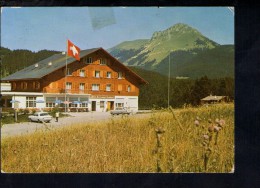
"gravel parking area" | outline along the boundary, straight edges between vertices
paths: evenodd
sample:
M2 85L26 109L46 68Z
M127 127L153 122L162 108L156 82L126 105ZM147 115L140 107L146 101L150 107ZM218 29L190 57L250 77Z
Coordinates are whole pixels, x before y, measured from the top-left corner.
M50 130L61 127L70 126L76 123L81 123L98 122L111 119L112 118L120 118L121 116L122 115L117 116L113 116L108 112L82 112L78 113L69 113L68 117L59 118L59 122L55 122L55 118L54 117L50 123L25 122L24 123L8 124L4 125L1 129L1 137L3 138L11 136L16 136L35 132L41 130ZM139 117L148 116L149 114L150 113L147 113L143 114L137 114L131 115L128 117Z

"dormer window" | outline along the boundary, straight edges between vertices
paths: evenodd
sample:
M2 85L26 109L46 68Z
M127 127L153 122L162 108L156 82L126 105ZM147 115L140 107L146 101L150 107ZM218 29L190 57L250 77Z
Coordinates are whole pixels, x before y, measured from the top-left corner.
M122 79L123 77L123 73L122 72L118 72L118 79Z
M106 65L106 59L102 58L100 58L100 64L102 65Z
M89 64L93 63L92 62L92 58L91 57L87 57L86 63Z
M85 70L81 69L80 72L80 77L85 77Z

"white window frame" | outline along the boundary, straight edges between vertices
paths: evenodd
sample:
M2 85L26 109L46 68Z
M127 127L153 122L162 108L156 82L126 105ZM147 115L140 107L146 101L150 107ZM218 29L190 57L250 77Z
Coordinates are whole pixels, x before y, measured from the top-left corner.
M131 92L131 86L129 84L127 87L127 91L130 92Z
M85 89L85 83L80 83L79 85L79 89L80 91L84 91Z
M106 59L102 58L100 58L100 64L102 65L106 65Z
M107 72L106 77L107 78L111 78L112 76L112 72Z
M72 88L72 83L70 82L66 82L66 89L71 90Z
M36 97L26 97L26 108L35 108L36 106Z
M100 74L101 72L97 70L95 70L95 78L100 78Z
M111 91L111 84L107 84L106 87L106 91Z
M120 72L118 72L118 79L122 79L123 78L123 74L120 70Z
M89 64L93 63L92 62L92 57L87 57L86 59L86 63Z
M80 77L85 77L86 75L85 74L85 70L84 69L80 69Z
M99 91L100 89L100 84L92 84L92 91Z

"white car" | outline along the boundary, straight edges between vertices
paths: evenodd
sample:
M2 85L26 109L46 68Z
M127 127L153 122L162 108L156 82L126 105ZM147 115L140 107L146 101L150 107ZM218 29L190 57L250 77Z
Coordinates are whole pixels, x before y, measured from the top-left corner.
M34 113L33 115L31 115L28 117L30 121L43 122L50 122L52 120L52 116L51 116L46 112L38 112Z
M130 115L130 111L129 111L125 108L121 107L117 107L117 108L114 109L116 110L112 110L110 111L111 115L115 115L124 114Z

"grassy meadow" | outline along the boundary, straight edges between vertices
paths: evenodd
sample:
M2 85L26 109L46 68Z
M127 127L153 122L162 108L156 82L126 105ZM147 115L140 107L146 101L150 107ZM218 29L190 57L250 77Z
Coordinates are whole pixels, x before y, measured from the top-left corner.
M155 111L148 116L141 117L133 116L123 116L120 118L112 118L108 121L97 123L81 124L51 131L43 131L21 136L11 137L2 139L1 144L1 167L4 172L29 173L75 173L79 172L88 173L103 173L114 172L119 173L123 172L130 173L148 172L152 173L161 172L165 173L198 172L226 173L231 171L234 165L234 104L221 104L204 107L192 108L188 107L180 109Z

